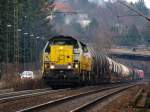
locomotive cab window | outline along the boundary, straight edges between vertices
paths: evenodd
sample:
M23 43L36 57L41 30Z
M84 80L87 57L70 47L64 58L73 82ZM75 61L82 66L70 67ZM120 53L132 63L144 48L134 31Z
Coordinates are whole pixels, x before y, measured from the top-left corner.
M59 39L54 39L52 43L54 45L74 45L72 46L76 49L79 48L77 41L72 39L66 38L57 38Z
M47 44L45 51L45 52L50 53L50 44Z
M72 42L66 39L56 39L58 40L54 40L53 43L55 45L72 45Z
M87 46L82 43L81 42L82 49L84 53L87 53L88 51Z

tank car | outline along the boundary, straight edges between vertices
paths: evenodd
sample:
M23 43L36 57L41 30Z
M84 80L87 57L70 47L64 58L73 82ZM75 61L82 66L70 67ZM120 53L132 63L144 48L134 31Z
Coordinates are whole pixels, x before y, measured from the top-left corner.
M52 86L73 85L84 84L88 85L89 84L91 84L110 83L129 79L132 77L129 68L122 64L118 63L105 55L99 52L97 52L93 49L82 42L78 40L73 37L59 35L61 36L55 36L50 39L49 40L45 46L43 52L42 63L42 67L43 79L47 82Z
M144 78L144 71L142 70L134 69L134 75L135 79L134 77L135 80L140 80Z
M143 79L144 77L144 71L142 70L138 70L139 72L139 79Z

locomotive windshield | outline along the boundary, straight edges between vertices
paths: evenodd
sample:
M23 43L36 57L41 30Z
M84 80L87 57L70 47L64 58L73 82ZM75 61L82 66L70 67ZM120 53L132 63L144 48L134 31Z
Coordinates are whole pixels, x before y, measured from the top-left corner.
M75 48L73 49L78 49L79 47L77 40L70 37L58 36L59 37L55 37L49 40L49 42L46 46L45 52L51 53L50 52L50 45L71 45Z
M82 49L84 53L88 52L87 46L80 42Z
M52 40L52 44L55 45L73 45L75 49L76 48L79 48L77 40L71 39L73 38L69 38L65 37L67 38L56 38Z
M53 43L55 45L72 45L73 44L70 40L66 39L68 40L60 39L58 40L54 40Z

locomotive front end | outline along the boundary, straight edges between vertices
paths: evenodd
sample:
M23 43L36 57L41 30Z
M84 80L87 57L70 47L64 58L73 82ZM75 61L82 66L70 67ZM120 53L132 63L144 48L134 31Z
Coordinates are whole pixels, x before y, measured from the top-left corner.
M51 51L49 55L48 56L48 57L50 61L48 63L49 67L48 65L49 68L47 69L51 71L56 70L65 70L63 69L68 70L72 70L73 68L73 46L69 45L51 45L50 47ZM46 68L47 67L47 63L45 63Z
M76 74L78 73L79 69L79 64L78 60L79 56L78 47L77 41L71 38L58 37L56 38L57 37L50 39L46 46L45 47L43 54L43 78L51 85L63 85L67 83L73 83L73 81L79 82L77 75Z

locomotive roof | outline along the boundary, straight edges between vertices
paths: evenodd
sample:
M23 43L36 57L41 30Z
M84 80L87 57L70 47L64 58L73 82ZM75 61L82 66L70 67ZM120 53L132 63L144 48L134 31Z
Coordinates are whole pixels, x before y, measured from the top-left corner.
M83 42L82 42L76 38L71 36L58 35L56 36L54 36L49 39L49 41L50 41L57 38L59 39L62 38L70 38L70 39L78 41L85 45L87 45Z
M70 38L74 40L78 40L74 38L75 37L70 36L58 35L57 36L53 36L53 37L49 39L49 41L57 38Z

